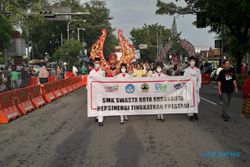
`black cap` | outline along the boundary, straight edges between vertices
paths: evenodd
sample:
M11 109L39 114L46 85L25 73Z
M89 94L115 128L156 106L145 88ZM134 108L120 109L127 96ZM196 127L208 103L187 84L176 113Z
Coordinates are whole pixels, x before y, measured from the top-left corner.
M126 67L128 66L124 63L121 63L120 67L124 66Z
M192 56L191 56L187 59L190 61L191 60L195 60L196 62L196 57Z
M99 57L95 57L94 61L100 61L100 58Z
M158 66L163 67L163 63L159 62L156 63L156 68Z

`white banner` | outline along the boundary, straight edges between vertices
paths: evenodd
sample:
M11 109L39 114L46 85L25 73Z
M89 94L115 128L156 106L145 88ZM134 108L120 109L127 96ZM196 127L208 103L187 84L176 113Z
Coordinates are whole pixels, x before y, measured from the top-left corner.
M155 78L116 78L94 77L88 77L88 117L103 116L128 115L144 115L167 114L172 114L197 113L197 95L195 89L195 83L190 77L178 76L171 77L165 76L167 77Z

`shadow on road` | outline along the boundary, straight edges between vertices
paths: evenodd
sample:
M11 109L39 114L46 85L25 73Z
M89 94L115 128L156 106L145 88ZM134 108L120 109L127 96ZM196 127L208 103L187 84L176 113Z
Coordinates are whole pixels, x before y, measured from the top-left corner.
M128 127L124 135L121 139L116 145L115 148L115 150L118 156L117 161L115 166L123 167L127 167L131 166L135 167L139 166L139 157L141 157L144 152L143 147L139 140L135 131L132 127Z
M93 123L90 119L89 121L81 126L80 126L79 130L78 130L68 137L64 142L57 147L56 153L57 153L55 158L50 164L48 167L68 167L73 166L83 159L84 159L85 155L87 151L87 147L88 147L91 135L91 130L89 130L90 125Z

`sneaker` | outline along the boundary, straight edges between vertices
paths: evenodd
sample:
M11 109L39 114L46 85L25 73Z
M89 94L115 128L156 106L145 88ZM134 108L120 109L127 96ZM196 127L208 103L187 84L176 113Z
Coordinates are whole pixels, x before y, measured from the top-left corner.
M103 126L103 122L99 122L99 124L98 122L99 126Z
M160 115L160 120L163 121L165 120L163 114Z
M95 118L95 122L98 122L98 118Z
M194 113L194 118L195 120L199 120L199 115L196 113Z
M157 115L157 120L161 120L161 119L160 115Z
M189 116L189 120L192 121L194 121L194 116Z
M122 120L121 119L120 124L124 124L124 120Z
M125 121L128 121L128 116L126 114L124 117Z

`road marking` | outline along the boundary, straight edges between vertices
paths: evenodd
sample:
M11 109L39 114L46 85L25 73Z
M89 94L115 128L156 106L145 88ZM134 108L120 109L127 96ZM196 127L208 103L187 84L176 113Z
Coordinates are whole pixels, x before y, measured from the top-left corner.
M205 98L201 97L200 96L201 99L207 102L216 106L218 105L218 104Z

